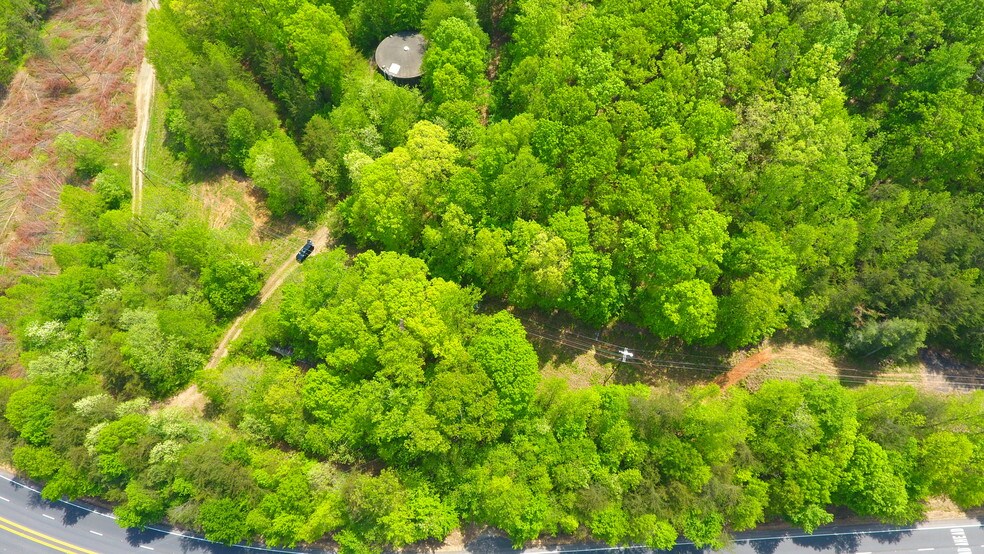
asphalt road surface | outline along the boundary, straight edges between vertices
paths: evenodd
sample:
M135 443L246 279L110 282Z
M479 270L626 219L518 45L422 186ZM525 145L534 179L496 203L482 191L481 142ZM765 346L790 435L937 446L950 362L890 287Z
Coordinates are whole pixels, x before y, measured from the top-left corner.
M737 538L730 551L743 554L773 554L831 552L839 554L872 554L888 552L920 552L936 554L961 554L984 553L984 529L980 520L974 519L935 521L914 526L898 527L875 524L854 526L840 525L822 527L812 535L794 531L765 533L746 533ZM672 551L681 554L698 552L693 546L681 545Z
M259 554L266 553L323 552L315 550L270 549L253 546L230 546L220 545L161 526L140 530L119 528L112 516L90 506L62 501L51 503L43 500L33 485L0 471L0 553L25 554L60 552L66 554L110 554L155 552L161 554ZM874 554L888 552L906 552L930 554L984 554L984 517L980 518L930 522L914 526L898 527L881 525L827 526L810 535L787 530L758 531L739 534L723 552L742 554L785 554L830 552L836 554ZM527 554L597 553L602 554L647 554L650 550L642 548L617 548L589 545L572 545L551 549L528 549ZM506 538L485 535L465 545L468 554L497 554L513 552ZM680 543L672 552L676 554L695 554L703 551L687 543Z
M254 554L288 552L315 552L311 551L269 549L247 546L229 546L214 544L197 537L188 536L163 526L155 526L142 531L135 529L120 529L112 515L81 504L60 501L51 503L42 499L36 487L5 472L0 472L0 553L28 554L61 552L65 554L101 554L140 553L177 554L191 553L208 554Z
M834 525L822 527L812 535L792 530L757 531L736 534L733 543L719 552L742 554L784 554L829 552L836 554L873 554L891 552L931 554L984 554L984 531L982 519L967 519L929 522L913 526L863 525ZM615 548L585 545L572 546L559 549L530 549L525 554L597 553L602 554L646 554L654 552L644 548ZM508 540L486 537L469 545L469 551L475 554L496 554L509 549ZM675 554L691 554L713 552L710 548L702 550L682 541L670 553Z

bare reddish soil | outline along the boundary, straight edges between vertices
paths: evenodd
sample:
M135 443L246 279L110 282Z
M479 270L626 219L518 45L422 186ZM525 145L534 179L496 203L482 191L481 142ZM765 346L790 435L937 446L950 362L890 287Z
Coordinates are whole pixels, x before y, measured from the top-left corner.
M738 383L748 376L757 369L772 359L773 355L771 347L764 347L762 350L744 359L727 372L715 379L715 381L722 389L726 389Z

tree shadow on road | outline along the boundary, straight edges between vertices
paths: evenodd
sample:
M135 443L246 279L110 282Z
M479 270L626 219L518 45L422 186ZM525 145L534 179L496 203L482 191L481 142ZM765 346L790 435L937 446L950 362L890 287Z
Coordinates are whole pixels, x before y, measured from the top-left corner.
M33 493L27 503L31 508L52 509L54 504L44 499L39 495L33 495Z
M771 539L767 540L761 540L749 541L749 546L758 554L772 554L776 552L783 539Z
M882 544L894 544L901 543L903 540L912 536L912 531L906 530L893 531L895 532L867 534L872 538Z
M811 548L820 551L826 551L832 549L837 554L857 552L860 543L860 539L858 535L850 534L844 535L836 535L824 537L814 536L799 538L793 538L792 542L797 545Z
M682 544L674 547L671 552L674 554L701 554L708 551L705 549L697 548L694 544Z
M92 514L91 512L82 508L62 503L58 503L58 505L52 506L56 509L62 511L62 523L67 526L74 526Z
M126 528L126 540L128 544L135 547L139 547L143 545L147 545L155 541L160 540L166 536L166 535L156 530L148 528L143 529L135 528Z

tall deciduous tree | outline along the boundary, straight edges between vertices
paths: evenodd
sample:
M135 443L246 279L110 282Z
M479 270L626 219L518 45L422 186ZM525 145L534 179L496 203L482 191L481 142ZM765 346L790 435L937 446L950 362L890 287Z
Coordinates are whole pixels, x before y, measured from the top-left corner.
M536 354L525 338L525 331L520 322L505 312L498 312L479 327L477 335L468 346L469 353L492 380L498 393L500 420L506 421L523 414L532 397L539 378Z
M437 205L447 181L457 171L456 158L460 152L448 142L447 132L432 123L422 122L415 125L409 132L406 146L398 148L362 168L354 184L354 194L344 208L352 232L362 244L376 243L393 250L407 250L417 243L424 224Z
M307 218L312 217L323 205L324 200L320 187L312 176L310 167L293 142L283 131L277 131L271 135L256 142L251 149L245 167L247 173L258 187L266 191L268 195L267 204L274 215L281 217L291 213Z
M212 261L203 268L200 280L204 294L219 315L227 317L233 315L261 290L262 283L260 270L256 265L248 261L234 258L219 258Z
M340 102L342 94L342 83L346 73L352 65L354 53L348 41L344 25L330 4L316 5L305 2L288 18L286 31L290 45L296 57L296 67L306 81L311 92L326 91L336 105Z

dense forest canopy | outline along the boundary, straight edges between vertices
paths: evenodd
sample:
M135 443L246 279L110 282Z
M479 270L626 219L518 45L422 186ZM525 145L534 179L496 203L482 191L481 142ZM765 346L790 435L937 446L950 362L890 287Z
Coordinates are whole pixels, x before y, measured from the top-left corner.
M172 347L208 332L214 317L193 285L179 278L191 271L185 261L168 268L159 257L95 240L93 253L64 254L65 275L98 274L103 288L82 315L44 313L43 308L63 298L64 289L54 283L35 290L40 311L24 319L52 318L22 329L29 379L0 378L3 443L17 468L44 482L44 497L100 495L114 501L121 526L143 526L163 518L202 530L209 539L232 543L261 536L270 545L292 545L331 536L344 552L378 552L384 547L444 538L462 522L489 524L505 531L517 547L542 535L563 534L670 549L680 534L700 546L724 546L728 532L746 530L774 516L811 531L834 518L827 507L837 505L890 522L911 522L922 515L927 497L945 495L964 508L984 504L984 438L967 430L984 427L984 392L946 397L906 387L872 385L851 391L831 380L769 381L753 394L736 388L724 395L716 385L655 389L642 385L602 385L573 391L562 379L540 379L537 358L520 322L508 313L478 314L473 310L480 291L429 276L424 262L401 254L365 252L350 261L341 249L309 259L277 308L268 312L232 361L197 376L214 416L204 421L179 408L152 404L148 396L168 395L189 378L175 370L195 350ZM310 370L266 355L271 344L294 344L298 358L318 361ZM145 288L140 292L117 280L138 275ZM161 285L182 282L186 292L176 296ZM177 321L173 310L180 305L182 315L198 313L197 320ZM150 230L155 239L169 233L161 227Z
M404 252L426 259L434 274L480 287L521 307L561 308L596 326L622 319L687 342L738 347L755 343L781 329L814 329L854 353L890 357L910 356L924 341L984 360L984 296L980 273L984 260L981 225L984 40L982 9L976 2L748 1L731 2L521 1L509 3L436 0L380 3L269 1L213 5L192 1L164 3L151 22L150 55L177 101L168 126L192 162L242 167L270 195L273 212L307 215L321 197L338 198L348 234L361 245ZM421 90L400 88L371 73L365 59L380 38L407 28L422 29L429 41Z
M832 340L842 352L871 360L910 358L924 343L984 362L984 4L973 0L594 1L335 0L165 0L149 16L149 52L166 99L166 146L190 168L176 183L219 168L246 174L275 219L333 222L354 248L316 253L256 315L221 366L202 370L220 334L262 289L262 248L204 220L183 185L162 186L134 217L126 175L100 141L64 134L55 143L59 159L75 170L61 197L67 242L53 248L58 275L24 276L0 297L0 318L16 339L25 378L0 377L0 457L44 484L45 498L99 496L114 502L121 525L141 527L165 518L225 543L259 539L276 546L331 539L347 554L444 538L465 522L504 530L517 547L547 534L669 549L680 535L701 547L725 545L729 534L777 517L811 532L831 519L834 505L889 522L915 522L931 497L945 496L963 508L984 505L984 392L942 395L901 386L844 387L831 380L768 381L757 389L597 384L580 388L544 376L522 324L510 312L478 309L485 296L522 308L563 310L595 328L627 321L669 341L738 348L785 330ZM374 71L368 60L379 39L416 28L429 40L420 88L396 86ZM203 418L164 402L193 383L209 402Z

